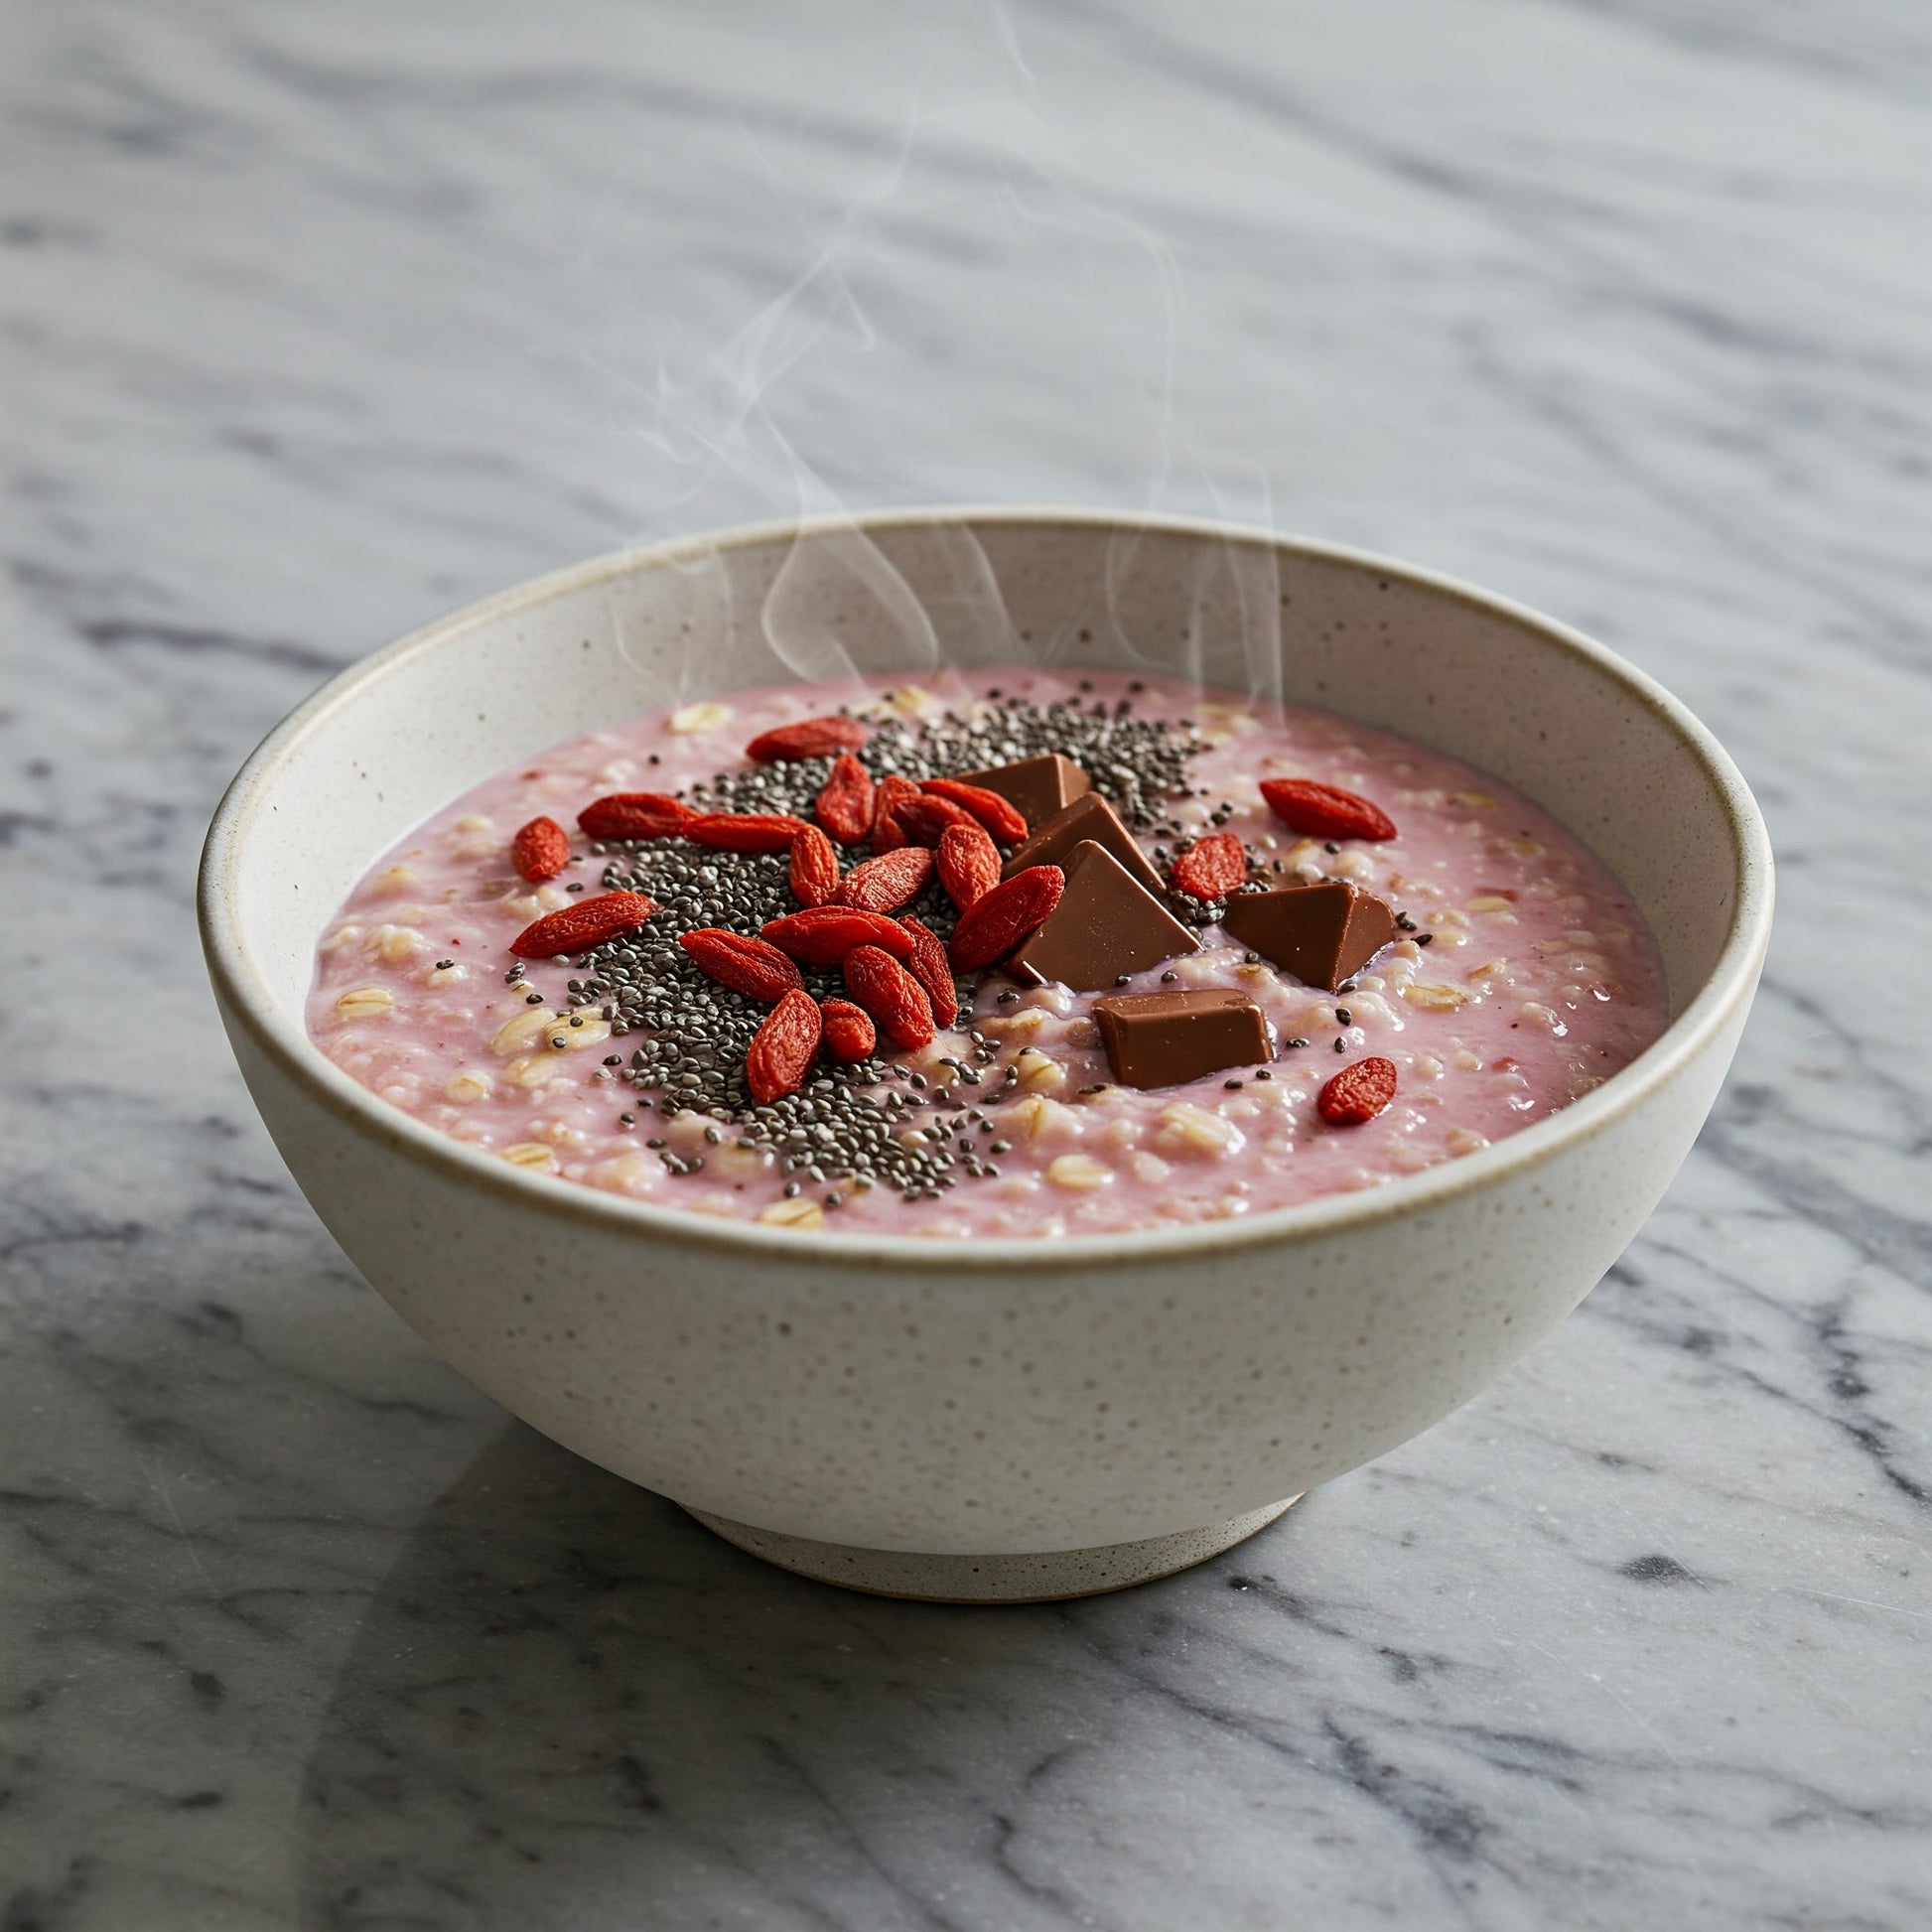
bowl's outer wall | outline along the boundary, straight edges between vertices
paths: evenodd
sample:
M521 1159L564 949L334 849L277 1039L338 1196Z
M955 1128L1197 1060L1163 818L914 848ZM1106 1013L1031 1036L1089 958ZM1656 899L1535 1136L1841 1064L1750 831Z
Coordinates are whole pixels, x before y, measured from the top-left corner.
M1054 1255L1037 1274L893 1260L859 1244L691 1239L589 1207L583 1189L530 1180L482 1187L456 1151L361 1094L345 1102L299 1035L316 942L327 918L374 857L447 799L502 765L637 710L795 675L1015 659L1136 666L1326 704L1472 759L1549 806L1616 869L1657 931L1678 1009L1706 986L1733 924L1750 801L1695 754L1662 705L1525 617L1368 561L1275 543L1084 520L941 518L725 546L681 561L620 560L460 613L318 706L217 831L211 895L268 994L247 1017L223 1008L244 1075L290 1169L348 1255L437 1351L516 1414L602 1464L704 1510L792 1535L887 1549L987 1553L1083 1547L1186 1530L1295 1493L1396 1445L1469 1398L1587 1294L1662 1194L1716 1095L1747 1007L1756 961L1734 975L1720 1024L1631 1109L1524 1167L1484 1154L1492 1178L1331 1230L1261 1244L1239 1223L1144 1263Z
M585 1224L565 1197L532 1204L419 1163L381 1134L351 1133L227 1015L231 1039L262 1115L321 1217L350 1257L435 1351L523 1420L598 1463L698 1509L788 1534L863 1548L984 1554L1090 1548L1205 1525L1298 1493L1401 1444L1472 1397L1576 1307L1640 1226L1682 1161L1719 1088L1744 1016L1741 1003L1725 1035L1643 1109L1525 1172L1427 1208L1281 1245L1245 1244L1175 1260L952 1276L837 1260L744 1257L640 1242L629 1228Z

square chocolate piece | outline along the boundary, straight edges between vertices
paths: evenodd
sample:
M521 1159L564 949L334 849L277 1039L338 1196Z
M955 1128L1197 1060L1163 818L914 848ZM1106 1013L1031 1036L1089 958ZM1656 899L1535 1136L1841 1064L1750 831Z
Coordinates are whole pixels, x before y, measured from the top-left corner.
M1333 992L1395 937L1394 913L1384 901L1348 883L1336 882L1234 895L1228 899L1222 923L1232 937L1306 983Z
M1066 881L1063 896L1047 919L1007 962L1007 971L1022 984L1062 983L1077 992L1115 987L1121 977L1200 949L1201 941L1137 882L1107 849L1092 841L1082 841L1062 862Z
M1164 894L1164 883L1110 803L1098 794L1090 793L1078 798L1032 831L1031 836L1007 860L1002 877L1009 877L1032 866L1048 864L1066 867L1066 858L1080 842L1093 841L1108 851L1149 894L1159 897Z
M1086 771L1062 755L1053 754L1030 759L999 767L956 774L960 780L993 791L1013 804L1027 820L1030 830L1037 828L1073 800L1091 791L1091 781Z
M1111 996L1095 1001L1093 1010L1116 1081L1139 1088L1156 1088L1187 1083L1226 1068L1268 1062L1273 1054L1265 1019L1256 1003L1232 989L1192 989L1182 991Z

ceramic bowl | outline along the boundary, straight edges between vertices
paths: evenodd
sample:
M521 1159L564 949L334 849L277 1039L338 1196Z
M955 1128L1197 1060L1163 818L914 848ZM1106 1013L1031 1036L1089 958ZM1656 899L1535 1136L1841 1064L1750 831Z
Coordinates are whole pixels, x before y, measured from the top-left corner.
M253 1097L295 1178L349 1257L434 1350L516 1415L588 1458L673 1498L742 1546L810 1575L899 1594L978 1600L1074 1594L1161 1575L1230 1546L1307 1490L1410 1439L1479 1392L1579 1303L1654 1208L1713 1104L1752 999L1771 919L1771 858L1758 810L1728 758L1679 702L1598 644L1508 602L1371 555L1215 525L1043 510L954 510L757 530L599 559L485 600L386 648L330 682L270 735L235 778L210 829L200 888L205 944L222 1017ZM1015 658L1155 668L1326 706L1464 758L1526 791L1606 858L1651 922L1668 968L1672 1023L1651 1049L1581 1102L1484 1151L1377 1188L1222 1223L1055 1241L864 1239L690 1216L521 1171L414 1122L339 1072L305 1037L302 1010L321 928L373 858L451 796L518 759L642 709L793 676Z

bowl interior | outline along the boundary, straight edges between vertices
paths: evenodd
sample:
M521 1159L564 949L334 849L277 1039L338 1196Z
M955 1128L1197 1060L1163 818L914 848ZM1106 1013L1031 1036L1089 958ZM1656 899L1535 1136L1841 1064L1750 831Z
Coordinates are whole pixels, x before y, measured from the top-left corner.
M1725 755L1678 706L1609 654L1524 611L1375 558L1254 534L1046 513L991 512L883 517L602 560L502 595L430 626L330 686L268 743L238 788L229 825L226 909L236 938L286 1025L299 1032L315 945L327 920L374 857L471 783L559 741L650 708L781 679L1026 661L1148 669L1325 706L1459 756L1520 787L1600 853L1635 897L1662 945L1675 1017L1706 986L1734 930L1757 819Z

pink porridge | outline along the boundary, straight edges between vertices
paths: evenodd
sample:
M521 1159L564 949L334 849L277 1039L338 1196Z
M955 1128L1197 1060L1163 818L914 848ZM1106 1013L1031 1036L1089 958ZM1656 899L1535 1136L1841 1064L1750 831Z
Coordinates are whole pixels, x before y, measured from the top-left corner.
M663 1207L863 1235L1069 1235L1223 1219L1377 1184L1479 1149L1574 1101L1625 1065L1663 1030L1666 1000L1654 941L1613 876L1544 812L1484 773L1397 737L1329 715L1157 678L1017 668L913 686L779 686L638 718L569 743L477 786L410 835L360 882L323 937L307 1024L322 1051L359 1083L441 1132L527 1169Z

